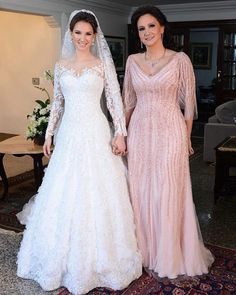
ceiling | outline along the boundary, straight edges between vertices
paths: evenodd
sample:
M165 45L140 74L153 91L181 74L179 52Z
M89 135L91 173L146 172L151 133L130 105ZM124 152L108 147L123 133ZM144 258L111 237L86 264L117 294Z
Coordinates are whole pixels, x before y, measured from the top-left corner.
M149 1L145 0L105 0L112 3L116 3L128 6L135 7L141 5L158 5L175 4L180 4L191 3L208 2L223 1L221 0L147 0Z

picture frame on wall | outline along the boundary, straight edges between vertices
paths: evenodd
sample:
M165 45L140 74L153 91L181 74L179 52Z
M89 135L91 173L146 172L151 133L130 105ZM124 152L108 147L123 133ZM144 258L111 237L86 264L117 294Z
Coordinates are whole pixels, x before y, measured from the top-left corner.
M124 37L105 36L107 42L111 52L116 69L117 72L124 72L125 68L126 56L126 41Z
M212 61L212 43L191 43L191 58L193 65L194 68L197 69L211 69Z

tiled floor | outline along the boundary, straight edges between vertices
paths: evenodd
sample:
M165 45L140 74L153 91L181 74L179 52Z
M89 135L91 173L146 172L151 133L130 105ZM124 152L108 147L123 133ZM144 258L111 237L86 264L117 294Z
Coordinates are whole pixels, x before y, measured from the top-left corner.
M221 197L215 205L213 192L215 168L214 164L207 164L202 161L202 152L198 157L198 158L191 162L191 173L193 192L193 196L204 242L231 248L236 248L236 185L234 189L230 191L226 195Z

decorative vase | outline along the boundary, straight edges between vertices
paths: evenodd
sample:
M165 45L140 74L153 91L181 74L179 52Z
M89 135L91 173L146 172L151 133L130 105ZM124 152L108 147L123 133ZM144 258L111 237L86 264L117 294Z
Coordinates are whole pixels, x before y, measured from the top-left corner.
M44 144L45 138L45 134L41 134L43 135L39 135L35 136L34 141L33 139L34 144L42 146Z

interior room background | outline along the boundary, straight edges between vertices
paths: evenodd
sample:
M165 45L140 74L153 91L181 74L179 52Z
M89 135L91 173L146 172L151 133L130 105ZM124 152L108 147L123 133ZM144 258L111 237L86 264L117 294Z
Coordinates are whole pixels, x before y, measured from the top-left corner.
M1 91L0 100L0 126L1 132L21 134L24 135L26 130L27 122L26 115L31 113L37 99L41 99L46 98L44 94L32 85L32 78L40 78L40 86L48 89L52 97L52 86L44 79L43 74L44 70L48 69L53 70L54 65L59 56L61 41L69 15L72 10L85 8L93 10L98 17L105 35L117 37L125 37L127 47L128 45L128 34L127 25L130 21L130 16L135 7L119 4L112 1L104 0L99 1L49 0L24 0L20 1L12 0L0 0L0 41L1 47L0 70L0 87ZM169 21L174 22L210 20L224 20L236 18L236 2L232 1L223 1L198 3L175 5L161 5L159 6L168 17ZM212 49L212 67L208 70L195 70L197 85L208 86L216 76L217 28L200 29L196 29L191 30L190 37L190 42L211 42L213 46Z

